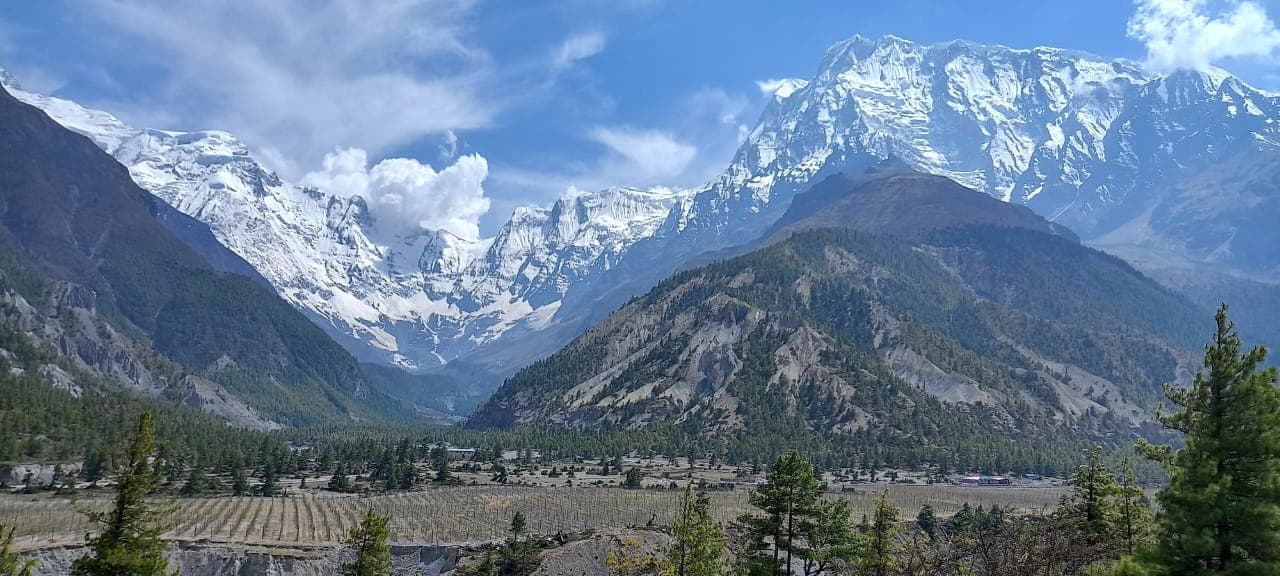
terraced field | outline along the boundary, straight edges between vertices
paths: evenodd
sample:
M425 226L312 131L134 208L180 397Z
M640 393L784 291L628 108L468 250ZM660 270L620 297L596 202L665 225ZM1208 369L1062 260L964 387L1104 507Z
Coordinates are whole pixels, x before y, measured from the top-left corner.
M652 521L659 525L669 523L676 511L681 491L627 490L612 488L549 488L502 486L473 486L432 489L367 498L323 493L304 493L275 498L247 498L225 497L174 500L169 539L272 545L315 545L340 542L369 507L390 516L393 542L456 543L498 539L505 535L513 514L520 510L528 516L530 531L546 534L644 525ZM16 527L20 548L79 542L94 529L81 511L108 508L110 501L96 496L74 502L46 497L0 495L0 522ZM931 504L939 515L950 515L964 503L988 506L994 504L1028 512L1051 509L1062 495L1060 487L972 487L905 485L888 487L890 500L912 518L922 505ZM711 493L714 512L721 521L730 521L748 511L747 490ZM883 487L868 487L862 490L829 495L851 500L855 518L870 511L872 502Z

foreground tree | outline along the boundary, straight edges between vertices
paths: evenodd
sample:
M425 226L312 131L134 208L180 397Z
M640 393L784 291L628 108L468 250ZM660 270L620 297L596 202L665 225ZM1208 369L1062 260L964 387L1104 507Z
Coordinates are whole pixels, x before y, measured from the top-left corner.
M610 552L606 557L605 564L611 574L618 576L720 576L727 573L729 567L726 561L727 542L723 531L711 516L709 498L704 494L695 495L690 484L686 488L681 504L681 511L671 527L671 538L662 548L663 555L642 551L640 542L633 539L626 539L621 542L621 548Z
M1131 555L1138 549L1146 545L1152 528L1152 518L1149 500L1137 482L1136 474L1127 458L1122 461L1120 481L1116 488L1115 516L1112 531L1124 554Z
M769 564L769 573L784 575L793 564L794 557L798 552L803 557L802 533L804 529L818 513L820 499L826 489L825 484L815 478L812 464L793 451L779 458L766 477L766 482L758 488L751 491L748 499L750 504L762 511L763 515L748 515L741 519L758 551L772 549L772 560ZM751 569L757 573L763 572L764 566L759 565Z
M781 457L767 475L766 482L749 495L749 503L764 514L743 516L740 520L747 528L749 543L739 554L741 572L749 574L788 574L797 570L807 576L814 576L848 568L859 563L863 547L862 537L853 528L847 501L842 499L823 501L827 485L818 479L811 464L794 451Z
M1159 419L1166 427L1185 434L1185 447L1175 452L1168 447L1146 447L1152 456L1164 462L1172 476L1169 485L1157 496L1160 506L1155 545L1148 561L1156 573L1173 575L1232 574L1280 574L1280 393L1276 389L1277 375L1275 368L1260 370L1268 351L1259 346L1246 353L1223 305L1216 314L1217 330L1204 355L1205 371L1198 373L1189 389L1166 389L1167 398L1180 409Z
M933 507L928 504L924 504L921 508L916 519L918 528L931 539L936 536L937 524L937 519Z
M1080 466L1069 478L1067 483L1071 489L1057 512L1079 531L1081 535L1082 545L1091 546L1108 539L1115 516L1115 509L1113 499L1117 492L1117 484L1114 476L1102 461L1102 447L1095 447L1086 454L1086 463Z
M32 560L23 558L16 553L12 551L12 547L15 529L0 524L0 576L33 576L36 562Z
M389 573L391 566L390 547L388 543L389 531L389 518L378 514L370 508L359 526L351 530L347 543L357 553L354 562L342 566L341 576L375 576Z
M136 430L128 445L125 456L125 465L118 478L114 507L108 512L89 512L90 519L102 526L102 532L89 543L90 553L74 561L70 573L76 576L160 576L167 572L168 562L164 555L166 546L159 536L168 528L164 521L169 510L150 506L145 499L154 490L157 477L152 470L150 459L155 451L154 426L150 412L144 412L140 417Z
M709 498L704 494L694 495L691 484L686 487L682 503L681 513L672 526L672 538L667 547L667 555L669 559L669 573L679 576L718 576L725 573L727 569L725 558L727 546L724 534L720 526L716 524L711 515Z
M867 552L863 555L860 565L863 573L875 576L888 576L894 573L897 567L897 538L901 529L900 510L888 503L887 492L883 492L875 501L873 517L868 535L869 539Z

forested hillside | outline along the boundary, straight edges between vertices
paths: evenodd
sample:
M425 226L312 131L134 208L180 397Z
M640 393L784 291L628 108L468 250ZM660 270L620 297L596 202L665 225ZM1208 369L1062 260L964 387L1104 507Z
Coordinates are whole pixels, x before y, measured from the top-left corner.
M3 327L83 371L147 393L179 395L186 404L215 413L236 424L262 428L321 421L332 418L369 418L374 415L362 402L375 402L354 359L307 319L253 279L215 269L170 232L157 216L176 217L157 206L159 200L135 186L126 170L86 138L61 127L38 110L4 94L0 94L0 226L0 298ZM18 368L34 373L51 371L55 363L27 358Z
M1185 360L1204 327L1196 307L1124 264L1045 227L973 224L956 227L921 227L913 238L834 229L808 230L759 251L673 276L554 355L514 375L468 424L478 429L547 425L575 429L672 428L717 439L732 453L820 437L894 461L1011 458L1052 459L1055 452L1091 442L1125 442L1148 428L1164 382L1186 381Z

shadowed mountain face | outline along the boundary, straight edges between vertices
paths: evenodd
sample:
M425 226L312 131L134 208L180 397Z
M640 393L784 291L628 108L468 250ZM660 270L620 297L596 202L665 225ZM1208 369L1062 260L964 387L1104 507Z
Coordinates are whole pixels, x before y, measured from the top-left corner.
M826 228L845 228L872 233L910 238L923 238L936 230L968 225L987 225L1027 229L1076 241L1076 235L1064 227L1044 220L1026 207L1006 203L985 194L976 193L947 178L913 171L904 164L889 159L860 175L837 174L829 177L795 198L784 214L762 238L764 244L782 240L798 232Z
M1058 436L1066 443L1125 439L1146 428L1163 383L1186 379L1186 352L1197 347L1203 316L1195 306L1135 271L1121 260L1080 245L1072 234L1028 212L939 178L894 170L854 177L834 176L801 196L768 237L786 239L734 258L678 274L629 304L555 354L515 374L470 420L474 429L530 425L575 428L679 428L736 443L810 435L859 441L898 439L944 450L960 449L951 439L1032 446Z
M302 423L363 410L356 401L368 392L355 360L312 323L254 279L220 270L245 271L243 263L214 244L203 243L216 268L169 230L174 227L193 240L212 239L204 225L175 212L133 183L127 170L88 139L57 124L40 111L0 91L0 250L3 254L7 327L53 346L91 370L147 391L164 392L196 377L204 394L189 401L199 405L205 400L234 404L237 414L254 414L246 423ZM79 321L54 322L60 314Z

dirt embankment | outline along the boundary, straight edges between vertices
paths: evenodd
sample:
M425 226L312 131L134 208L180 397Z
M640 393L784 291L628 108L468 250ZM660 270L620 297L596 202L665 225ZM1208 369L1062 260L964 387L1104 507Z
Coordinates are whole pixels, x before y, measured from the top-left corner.
M171 568L186 576L339 576L342 563L351 561L349 551L337 546L311 547L275 547L241 546L184 542L172 544L168 552ZM437 576L455 568L459 555L459 548L449 546L407 545L392 545L393 569L391 574L397 576ZM82 545L39 549L28 553L37 560L38 576L63 576L69 574L71 563L87 551Z

